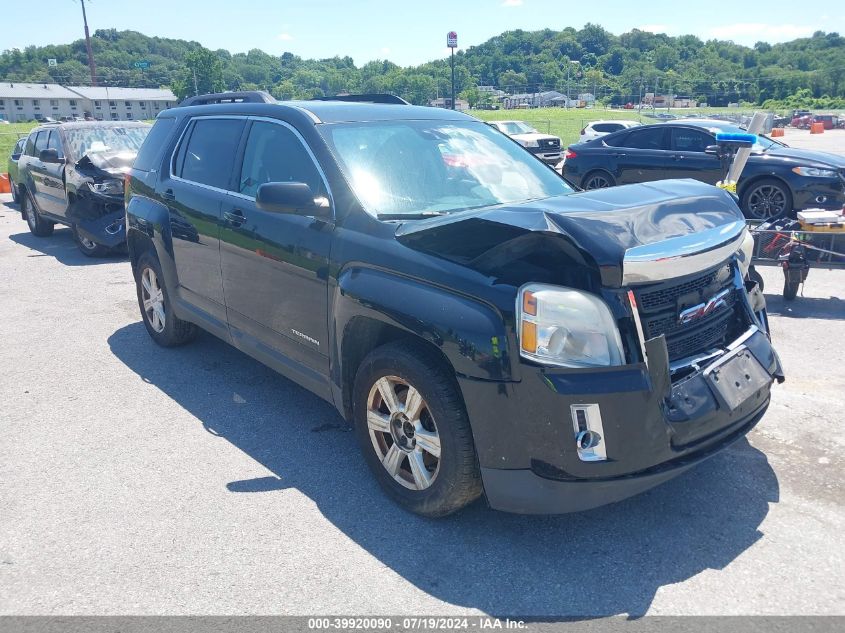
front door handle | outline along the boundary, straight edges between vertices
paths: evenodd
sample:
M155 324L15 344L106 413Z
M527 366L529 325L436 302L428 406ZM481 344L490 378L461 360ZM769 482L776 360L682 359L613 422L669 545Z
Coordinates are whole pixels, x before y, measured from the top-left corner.
M233 209L232 211L228 211L224 213L224 219L235 227L240 227L246 222L246 218L242 210L238 209Z
M682 154L676 154L671 157L676 161L684 159L684 155Z

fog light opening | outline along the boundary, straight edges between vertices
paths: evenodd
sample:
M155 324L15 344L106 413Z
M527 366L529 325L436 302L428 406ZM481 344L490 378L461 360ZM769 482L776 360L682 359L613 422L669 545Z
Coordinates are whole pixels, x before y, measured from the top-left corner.
M578 456L581 461L603 461L607 459L600 408L598 404L571 405L571 417L573 425L575 445Z
M821 195L820 195L815 198L815 202L818 204L823 204L828 201L827 200L827 196Z

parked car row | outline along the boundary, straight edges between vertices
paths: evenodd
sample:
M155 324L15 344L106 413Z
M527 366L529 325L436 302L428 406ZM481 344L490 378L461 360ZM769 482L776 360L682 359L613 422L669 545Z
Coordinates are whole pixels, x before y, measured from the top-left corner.
M707 149L715 146L717 133L743 133L743 129L722 120L689 119L654 124L618 131L594 140L572 145L566 150L563 173L570 181L587 190L673 178L691 178L715 185L722 177L720 160ZM739 204L748 219L766 219L808 208L842 209L845 204L845 158L829 153L792 148L760 134L738 184Z
M623 499L680 474L746 434L767 411L772 383L784 375L769 339L763 292L748 275L752 241L733 196L718 188L686 179L579 192L513 140L470 116L444 109L336 100L280 103L263 93L206 95L159 114L152 129L109 128L102 144L133 152L142 133L146 137L125 177L126 238L141 317L151 339L165 348L189 343L201 328L221 338L330 402L351 423L367 464L387 494L408 510L436 517L461 509L483 493L492 508L527 513L579 511ZM63 208L53 168L80 171L89 163L102 171L75 185L102 196L118 192L108 150L95 151L82 128L40 127L24 154L26 215L33 234L42 235L39 222L70 221L70 188Z

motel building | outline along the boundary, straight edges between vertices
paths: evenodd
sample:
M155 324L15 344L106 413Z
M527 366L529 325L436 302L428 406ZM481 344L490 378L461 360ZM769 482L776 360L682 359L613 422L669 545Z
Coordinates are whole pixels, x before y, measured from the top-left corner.
M12 122L50 119L59 120L77 118L86 118L98 120L139 120L154 119L160 111L177 105L177 97L168 89L63 86L55 84L4 82L0 84L0 119Z

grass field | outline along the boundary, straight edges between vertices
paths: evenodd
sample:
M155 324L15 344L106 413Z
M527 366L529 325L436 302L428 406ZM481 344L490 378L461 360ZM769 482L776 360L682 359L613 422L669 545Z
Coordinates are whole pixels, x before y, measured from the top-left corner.
M18 138L27 135L32 128L35 127L36 123L14 123L6 125L0 125L0 172L7 172L7 161L12 149Z
M483 121L503 120L521 120L527 122L541 132L552 134L560 137L564 147L578 141L581 129L590 122L599 120L620 119L640 121L644 124L654 123L659 120L645 116L656 111L644 110L642 116L635 110L613 110L601 108L585 109L540 108L538 109L491 110L471 110L467 112ZM708 108L704 109L671 109L672 114L684 116L689 114L710 115L727 113L740 114L740 110L733 108ZM665 108L656 112L666 112Z

